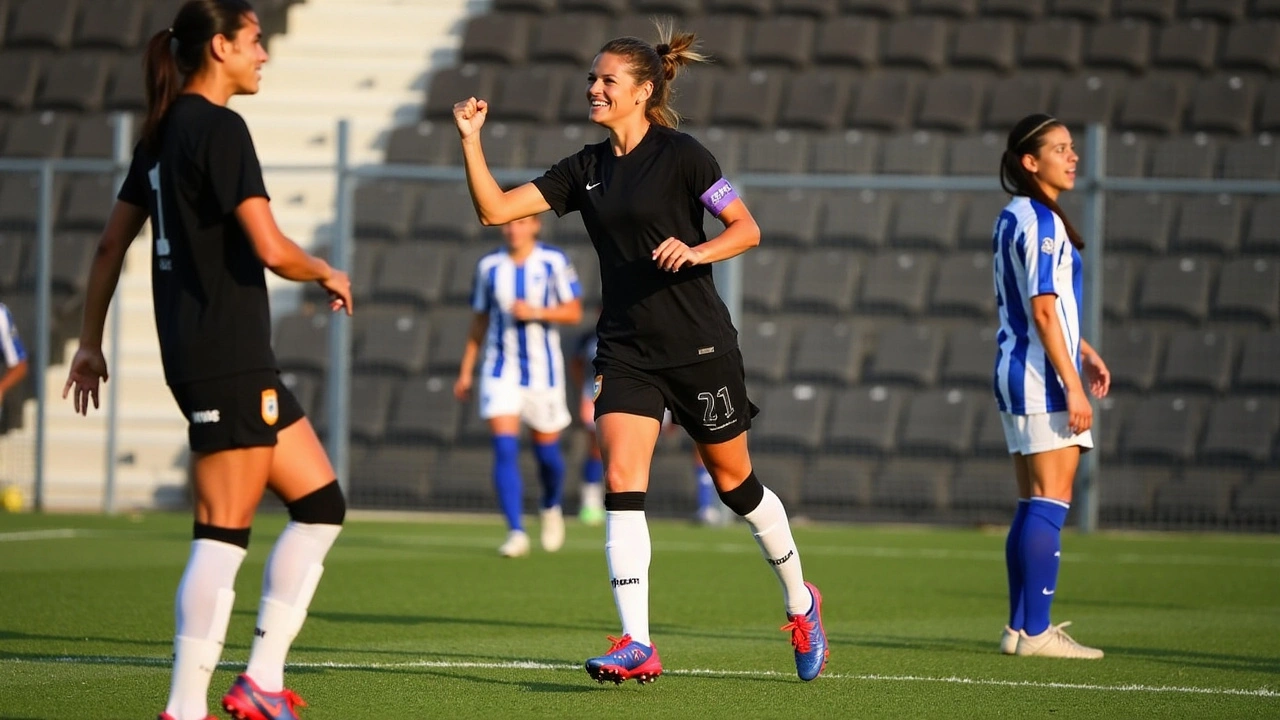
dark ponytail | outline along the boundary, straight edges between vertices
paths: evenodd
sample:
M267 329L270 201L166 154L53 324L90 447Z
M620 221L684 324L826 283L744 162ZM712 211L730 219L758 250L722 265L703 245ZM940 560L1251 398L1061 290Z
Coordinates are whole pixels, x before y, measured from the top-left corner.
M696 51L697 39L694 34L674 31L670 23L655 22L659 40L656 47L639 38L623 37L609 41L601 48L600 53L612 53L626 60L635 83L640 85L647 81L653 83L653 91L646 104L646 118L652 123L671 128L677 127L681 119L679 114L672 106L672 83L685 65L698 62L707 62L708 58Z
M1016 124L1008 136L1006 148L1001 156L1000 179L1002 188L1012 195L1026 196L1048 207L1061 219L1070 241L1075 248L1084 249L1083 239L1056 201L1048 197L1034 177L1022 164L1021 160L1024 155L1037 155L1044 143L1044 135L1052 129L1065 126L1060 121L1046 114L1033 114L1024 118Z
M159 146L162 122L170 106L180 93L188 79L204 66L207 45L218 34L232 39L245 23L245 15L254 11L247 0L188 0L179 10L171 26L156 33L149 41L144 57L144 71L147 111L142 130L142 143L154 152Z

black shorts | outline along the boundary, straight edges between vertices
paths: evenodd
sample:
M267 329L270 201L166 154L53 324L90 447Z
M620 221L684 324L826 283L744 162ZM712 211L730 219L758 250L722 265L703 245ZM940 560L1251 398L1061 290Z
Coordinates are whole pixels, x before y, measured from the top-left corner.
M661 423L665 409L670 408L675 422L681 425L696 443L715 444L731 440L749 429L753 418L760 411L747 397L744 368L741 353L735 349L716 358L690 365L654 370L642 370L620 363L599 359L595 362L596 378L595 418L614 411L650 417Z
M281 381L277 370L261 370L171 386L171 392L189 423L188 432L190 447L193 452L206 453L243 448L276 446L278 432L303 418L305 414L295 397Z

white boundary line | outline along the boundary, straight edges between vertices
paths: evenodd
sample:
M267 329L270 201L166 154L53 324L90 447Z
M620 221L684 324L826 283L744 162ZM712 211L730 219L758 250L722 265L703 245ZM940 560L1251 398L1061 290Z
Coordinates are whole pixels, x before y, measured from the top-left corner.
M1131 684L1112 685L938 676L824 673L822 679L901 683L934 683L963 685L1108 692L1239 696L1280 699L1280 691L1265 688L1251 689ZM397 669L466 669L560 671L580 671L582 666L565 663L547 663L532 661L482 662L421 660L389 663L315 662L290 662L287 667L293 669L374 670ZM171 658L139 656L39 656L28 658L0 658L0 663L15 664L54 663L58 664L143 665L168 668ZM790 678L793 674L770 670L739 670L692 668L665 670L665 675L700 677ZM224 661L218 664L222 669L238 669L244 663Z
M899 559L922 559L952 561L1005 562L1003 550L959 550L940 548L915 548L806 544L802 552L807 555ZM1175 555L1123 553L1112 556L1067 553L1060 560L1070 563L1099 563L1116 565L1240 567L1280 568L1280 558L1271 558L1181 554ZM63 528L55 529L0 533L0 542L10 542L94 538L140 538L147 534L135 531ZM493 540L487 538L460 538L444 536L391 534L375 537L389 546L423 546L461 548L491 548ZM661 552L710 552L728 554L755 554L760 551L754 543L669 541L652 541L653 550ZM573 552L599 552L602 546L596 541L570 540L563 549Z

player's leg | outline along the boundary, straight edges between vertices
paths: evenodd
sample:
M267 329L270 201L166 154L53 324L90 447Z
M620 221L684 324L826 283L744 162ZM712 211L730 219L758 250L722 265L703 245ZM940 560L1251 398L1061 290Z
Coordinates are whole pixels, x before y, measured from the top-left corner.
M693 454L693 474L697 490L697 502L696 521L707 526L720 523L720 512L717 506L715 486L711 475L705 466L700 453L695 450Z
M531 429L535 455L542 492L540 511L541 527L541 545L545 551L556 552L563 546L565 534L562 507L565 467L560 445L560 433L572 423L562 387L538 390L525 390L522 415L525 422Z
M247 403L257 404L237 377L174 386L173 393L178 405L191 421L188 432L192 456L191 466L194 509L193 541L188 561L176 593L174 655L171 685L165 712L171 720L204 720L208 715L208 689L212 673L220 658L233 605L235 579L247 550L252 520L266 485L274 449L268 445L246 447L247 441L238 435L240 410Z
M1000 649L1003 654L1015 654L1020 631L1024 624L1023 593L1023 581L1020 548L1022 530L1030 504L1030 474L1026 458L1019 451L1011 454L1018 491L1017 507L1006 539L1005 552L1010 608L1008 624L1004 627L1001 638Z
M598 525L604 522L604 506L603 463L597 438L594 415L594 391L589 395L585 395L581 398L579 412L581 421L588 438L588 446L582 472L581 505L579 516L580 521L587 525Z
M660 659L649 635L648 591L651 548L645 505L652 456L659 436L664 405L663 394L648 376L621 368L604 368L595 406L597 429L605 470L606 545L605 550L612 589L622 626L622 637L615 640L606 654L588 659L585 668L594 679L619 682L633 678L645 683L661 674Z
M1070 434L1066 412L1025 417L1027 443L1024 448L1031 495L1021 533L1018 551L1022 570L1024 618L1016 654L1093 659L1102 657L1102 651L1080 645L1061 630L1064 625L1053 626L1050 621L1051 604L1056 593L1061 551L1061 531L1069 511L1073 483L1082 449L1092 447L1092 440L1087 432L1079 436Z
M223 697L223 707L234 718L250 720L293 720L294 708L304 704L298 696L284 687L284 661L295 637L299 633L324 570L324 560L342 528L347 507L334 470L314 430L292 393L274 377L275 384L272 407L268 408L265 398L261 412L276 444L268 474L268 486L286 506L290 519L271 550L264 569L262 591L248 666Z
M491 431L494 456L492 478L499 506L508 527L508 534L497 552L505 557L520 557L528 554L531 546L523 525L523 483L519 466L519 415L512 414L489 417L488 421Z

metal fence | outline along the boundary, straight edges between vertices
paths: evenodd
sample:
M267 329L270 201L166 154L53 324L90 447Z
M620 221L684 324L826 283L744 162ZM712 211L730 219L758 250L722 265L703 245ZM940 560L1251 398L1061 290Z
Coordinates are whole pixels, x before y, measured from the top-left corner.
M905 519L932 522L1006 522L1013 498L1011 471L989 393L994 302L990 294L990 229L1001 199L995 177L731 174L764 229L762 248L716 269L739 328L753 397L763 410L752 436L757 471L798 514L835 519ZM1108 177L1107 133L1089 128L1076 187L1063 203L1086 237L1086 335L1117 373L1114 397L1097 404L1094 435L1100 451L1085 454L1073 509L1080 526L1278 529L1276 447L1280 370L1257 364L1278 328L1274 297L1250 308L1250 294L1230 290L1270 282L1280 255L1252 219L1280 196L1280 182ZM276 344L284 372L320 430L356 507L492 509L487 431L472 405L453 400L452 388L471 310L465 304L475 260L501 243L496 232L476 226L460 167L352 164L349 127L342 123L333 167L280 169L333 174L337 184L329 258L352 272L358 309L354 321L328 316L317 293L308 290L277 319ZM650 504L657 513L693 512L691 446L675 432L663 437L654 465ZM568 251L584 278L588 322L560 330L567 355L594 318L600 295L595 257L577 216L544 219L545 240ZM48 261L37 251L34 276L15 289L34 298L36 368L51 361L55 325ZM0 173L42 173L36 249L56 247L55 174L82 169L60 162L0 162ZM30 454L34 502L56 477L41 478L44 409L57 393L35 379ZM586 441L577 424L565 432L570 504L574 503ZM533 168L498 171L499 182L520 183L542 172ZM104 458L107 487L122 459L113 448ZM19 452L0 439L6 464ZM1245 440L1237 425L1258 422ZM531 509L537 483L526 482ZM133 432L112 419L110 431Z

